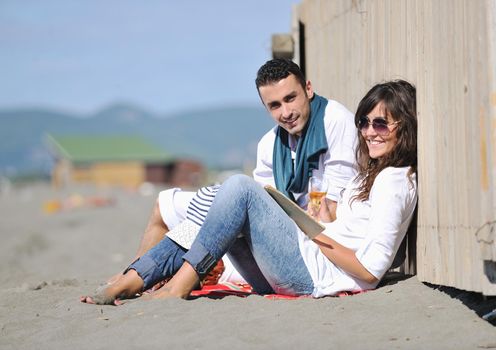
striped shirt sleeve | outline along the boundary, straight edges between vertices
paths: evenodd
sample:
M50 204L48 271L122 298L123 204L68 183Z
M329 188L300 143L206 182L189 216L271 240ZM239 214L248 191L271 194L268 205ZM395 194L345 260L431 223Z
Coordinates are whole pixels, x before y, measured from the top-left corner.
M186 218L191 221L200 226L202 226L203 223L216 195L216 194L220 187L220 185L214 185L200 188L195 195L188 206Z

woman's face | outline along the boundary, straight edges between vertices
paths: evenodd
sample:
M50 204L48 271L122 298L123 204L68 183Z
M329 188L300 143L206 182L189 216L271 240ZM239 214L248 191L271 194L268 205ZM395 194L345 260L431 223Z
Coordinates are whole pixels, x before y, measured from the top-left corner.
M363 122L363 128L361 128L361 134L365 141L368 147L370 157L374 159L379 159L392 151L396 145L397 141L397 127L399 122L393 120L390 114L386 113L382 102L379 102L370 113L366 116L368 119L368 123ZM377 128L379 132L373 127L373 123L376 118L376 124L382 122L383 130L381 128ZM384 120L387 125L384 125Z

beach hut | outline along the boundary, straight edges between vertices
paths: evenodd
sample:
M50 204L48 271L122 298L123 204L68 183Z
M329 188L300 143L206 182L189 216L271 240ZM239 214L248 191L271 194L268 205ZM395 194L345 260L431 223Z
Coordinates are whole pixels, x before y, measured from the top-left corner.
M81 135L61 136L47 135L46 140L49 148L54 158L54 165L52 173L52 182L56 187L76 183L89 183L97 185L114 185L135 188L146 182L185 187L198 187L203 183L205 176L205 169L199 161L172 157L157 147L140 137L132 136L89 136Z
M273 39L273 56L292 57L302 68L318 93L340 101L354 112L359 100L374 83L390 79L403 78L416 84L419 125L419 197L416 247L410 247L410 266L421 281L492 295L496 295L496 82L496 5L495 1L447 0L303 0L292 8L293 16L290 33L276 35Z

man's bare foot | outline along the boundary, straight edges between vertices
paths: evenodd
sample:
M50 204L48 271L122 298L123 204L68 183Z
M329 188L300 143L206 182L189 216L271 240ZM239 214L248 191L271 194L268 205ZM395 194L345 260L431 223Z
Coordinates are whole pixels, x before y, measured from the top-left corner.
M116 283L117 282L124 276L123 273L119 273L111 277L107 280L107 284L111 285L112 284Z
M102 286L98 287L94 294L90 296L81 296L80 301L84 303L102 305L114 305L118 306L124 304L120 300L113 295L109 294L108 288L107 284Z
M93 295L89 296L84 296L80 298L81 302L92 304L119 305L123 303L119 300L122 298L131 298L136 297L136 294L141 293L144 283L135 270L130 270L113 284L107 284L99 287Z
M89 304L106 305L113 305L118 306L124 304L121 300L109 297L104 296L103 298L99 296L93 295L95 296L81 296L80 299L81 302Z
M149 294L146 299L148 300L153 299L160 299L175 298L179 298L182 296L172 294L171 291L170 287L166 285L162 286L159 290L154 291L154 292Z

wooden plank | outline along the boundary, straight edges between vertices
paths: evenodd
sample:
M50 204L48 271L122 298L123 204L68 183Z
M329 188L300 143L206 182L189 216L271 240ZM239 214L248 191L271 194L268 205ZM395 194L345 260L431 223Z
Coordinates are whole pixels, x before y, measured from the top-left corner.
M298 6L298 12L306 26L307 62L308 77L318 92L341 102L354 111L359 100L371 85L379 81L402 77L417 85L417 104L419 124L419 198L417 243L417 273L420 280L496 295L496 285L489 282L484 272L483 257L496 257L496 244L481 243L476 236L476 231L486 223L496 219L496 148L496 5L493 1L447 0L305 0Z

